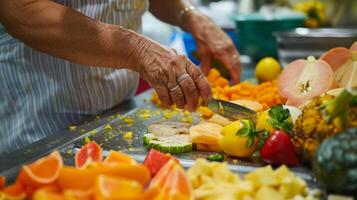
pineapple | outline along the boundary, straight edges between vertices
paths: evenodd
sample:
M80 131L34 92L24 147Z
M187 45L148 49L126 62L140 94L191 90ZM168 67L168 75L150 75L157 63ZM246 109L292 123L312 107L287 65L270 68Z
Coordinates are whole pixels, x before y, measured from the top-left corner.
M320 143L325 139L334 135L346 129L347 128L357 126L357 99L356 90L349 92L345 89L336 97L330 95L326 95L312 99L303 109L302 113L296 121L292 137L292 141L297 152L301 155L304 160L311 160Z

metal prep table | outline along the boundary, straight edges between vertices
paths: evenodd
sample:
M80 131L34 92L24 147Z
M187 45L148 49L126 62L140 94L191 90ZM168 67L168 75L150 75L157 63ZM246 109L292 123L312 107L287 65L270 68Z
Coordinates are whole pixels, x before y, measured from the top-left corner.
M79 126L74 130L67 130L48 137L11 153L0 158L0 175L6 176L10 182L14 180L20 167L24 164L28 163L48 154L55 150L60 150L66 164L73 165L73 160L75 153L85 142L85 138L88 137L92 140L94 140L102 146L104 150L104 155L108 154L108 150L119 150L130 155L139 162L142 162L146 156L147 150L142 144L141 138L142 134L146 133L146 125L160 121L181 121L186 118L191 118L194 123L198 123L200 119L197 113L190 114L179 111L167 120L167 111L160 109L153 105L149 100L152 91L150 90L128 101L126 101L119 106L108 112L100 116L100 118ZM251 160L240 160L229 157L225 159L228 163L230 169L239 173L243 174L251 171L258 167L263 166L262 162ZM193 165L196 158L201 157L206 157L211 152L204 152L195 151L184 154L176 155L184 167L189 167ZM292 169L296 174L306 180L312 189L318 187L316 180L312 172L307 168L302 166L293 168ZM140 117L140 113L144 110L154 113L150 119L144 119ZM122 137L127 131L133 131L133 136L131 140L125 139ZM132 125L127 124L125 119L132 119Z

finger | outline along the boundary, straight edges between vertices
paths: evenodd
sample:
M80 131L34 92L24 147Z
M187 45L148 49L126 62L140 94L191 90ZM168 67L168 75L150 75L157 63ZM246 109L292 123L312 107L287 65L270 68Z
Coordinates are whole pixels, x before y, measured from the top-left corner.
M200 46L197 51L201 64L200 65L201 69L204 74L208 74L210 70L211 66L212 56L209 51L207 51L204 47Z
M170 97L168 89L165 87L159 87L155 88L155 89L158 95L163 107L165 108L169 108L172 104L172 101Z
M180 71L177 75L177 81L179 84L184 94L186 102L186 105L187 109L191 112L196 110L197 109L198 101L198 90L193 80L186 70L187 70L188 66L195 67L186 57L182 56L181 58L181 62L178 63L180 67Z
M182 108L184 108L186 101L183 93L181 89L181 88L177 82L177 78L175 70L176 69L177 71L176 67L170 67L168 71L168 86L169 93L172 103L176 104L177 107L181 109ZM177 66L177 62L171 62L171 63L173 66ZM181 72L181 73L185 73L182 69Z
M238 53L230 54L227 53L227 54L222 55L220 59L219 60L223 63L230 73L231 76L234 83L238 83L240 82L241 70L241 65Z
M197 109L198 101L198 92L195 84L191 77L188 74L188 77L178 82L183 91L185 96L187 109L191 112L195 111Z
M186 103L185 97L183 92L180 86L177 84L176 86L170 89L169 88L171 100L174 102L179 109L185 108L184 107Z
M205 101L211 98L212 95L211 90L212 92L211 87L207 79L197 67L192 67L188 66L187 69L188 74L191 76L195 84L199 91L199 94Z

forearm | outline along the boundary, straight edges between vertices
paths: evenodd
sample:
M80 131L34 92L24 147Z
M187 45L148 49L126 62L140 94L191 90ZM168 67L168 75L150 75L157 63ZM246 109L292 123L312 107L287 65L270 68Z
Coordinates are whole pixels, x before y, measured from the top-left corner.
M192 2L189 0L150 0L150 12L155 16L161 20L172 25L175 25L181 27L182 29L187 30L188 28L185 23L185 18L187 13L182 13L183 10L192 6L194 6Z
M2 0L0 3L0 21L11 35L19 39L29 46L33 48L58 57L64 58L76 63L90 65L109 67L116 67L120 66L131 67L132 55L141 40L139 35L133 32L118 26L101 23L93 20L69 8L48 0Z

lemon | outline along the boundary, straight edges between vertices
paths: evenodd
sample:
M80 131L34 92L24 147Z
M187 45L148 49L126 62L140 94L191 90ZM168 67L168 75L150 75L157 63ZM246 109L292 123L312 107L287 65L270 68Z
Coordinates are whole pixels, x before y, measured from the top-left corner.
M261 59L258 63L255 70L255 75L258 81L261 82L271 81L277 78L279 75L281 71L281 67L278 61L271 57L266 57L262 59Z

